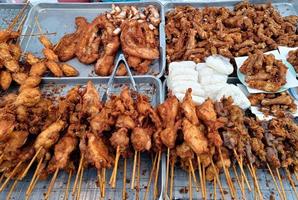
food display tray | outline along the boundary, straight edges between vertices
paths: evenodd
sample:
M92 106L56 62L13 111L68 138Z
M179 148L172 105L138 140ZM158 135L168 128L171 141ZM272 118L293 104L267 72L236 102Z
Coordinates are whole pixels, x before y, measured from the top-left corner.
M108 3L94 3L90 4L78 3L42 3L38 4L32 8L25 23L23 34L28 35L39 33L35 18L37 17L43 32L52 33L57 33L47 36L53 43L57 43L64 35L75 31L75 17L82 16L86 18L90 22L98 15L107 11L111 11L113 2ZM123 6L127 5L130 6L135 6L142 9L149 5L154 5L159 10L160 14L161 22L159 26L159 42L160 58L154 61L150 67L148 75L152 75L160 78L163 74L165 66L165 48L164 25L164 14L162 5L159 1L151 0L144 2L117 2L116 5ZM28 36L21 41L22 49L26 52L31 52L38 56L42 57L42 49L43 47L36 36ZM92 65L86 65L81 63L75 58L67 62L75 67L80 73L80 77L98 76L94 73L93 63Z
M12 21L13 19L19 12L23 7L26 4L16 4L4 3L0 3L0 29L4 29L7 28ZM25 14L29 14L28 13L30 9L30 5L28 5L26 10L25 13ZM17 23L15 27L17 27L18 24Z
M191 6L196 8L213 7L223 7L231 9L233 9L233 6L238 3L242 1L240 0L219 0L211 1L207 0L193 1L194 0L190 1L185 0L187 1L173 1L165 3L164 8L164 16L166 16L167 12L168 12L172 10L177 6ZM263 3L272 3L273 6L280 12L282 16L297 15L298 15L298 0L272 0L268 1L260 0L250 0L250 2L254 4ZM232 65L233 63L234 71L229 77L237 77L237 72L236 74L237 67L234 59L231 59L231 61ZM168 70L166 66L165 71L166 74ZM165 44L165 49L166 47L166 42Z
M63 79L53 78L43 79L41 86L41 90L44 95L53 98L63 96L72 88L77 85L85 85L89 80L94 83L101 97L102 97L106 90L109 77L104 78L67 78ZM151 76L146 76L142 77L134 77L138 91L142 94L147 94L152 105L157 105L161 103L162 99L162 90L161 81L155 77ZM96 184L97 179L96 170L92 168L84 171L84 174L80 199L99 199L100 195L100 191ZM117 180L117 184L115 190L109 187L108 182L112 172L112 169L107 170L106 179L106 195L105 199L122 199L123 179L123 161L122 157L119 161ZM140 199L143 199L151 171L153 156L148 153L142 153L141 158L140 183ZM68 173L60 171L51 194L50 199L63 199L68 177ZM10 199L24 199L26 191L33 175L35 167L32 167L28 176L18 183ZM44 199L44 195L47 191L52 175L50 175L46 180L38 182L32 194L30 199L35 200ZM135 199L135 190L130 190L130 184L133 168L133 157L127 160L126 190L128 199ZM118 77L114 79L113 88L109 89L110 94L116 94L120 92L121 87L126 86L130 86L130 81L128 77ZM163 188L162 171L164 169L162 160L161 162L158 186L160 192L158 196L160 196ZM13 182L11 181L4 191L0 195L0 199L5 199L6 196ZM148 199L153 199L153 180L148 195ZM75 179L75 175L73 175L69 191L71 193L73 184ZM72 195L69 193L69 199L73 199Z
M273 179L270 175L269 170L265 169L257 169L256 172L256 176L258 179L261 191L264 199L280 199L276 190ZM173 199L189 199L188 186L188 172L184 170L177 166L175 166L175 171L173 191ZM282 178L285 191L288 200L295 200L295 194L289 182L286 177L286 173L283 169L280 173ZM248 171L244 165L244 169L251 187L252 191L249 191L245 184L245 188L246 200L255 199L254 186L254 182ZM220 173L220 178L225 195L225 199L232 199L226 179L224 173ZM230 172L232 181L237 191L237 196L240 200L242 196L241 189L238 184L236 176L232 168L228 171ZM211 199L214 200L214 186L212 182L207 182L207 199ZM197 193L193 180L192 185L193 199L202 199L202 194L200 189ZM165 79L162 84L163 96L163 100L167 97L168 91L167 84L167 80ZM228 83L237 85L236 84L240 83L239 79L235 78L228 79ZM222 199L218 184L217 185L217 191L216 189L217 199ZM241 172L239 167L237 167L237 175L240 176ZM197 172L197 179L199 182L199 177ZM296 185L296 190L298 189L298 185Z

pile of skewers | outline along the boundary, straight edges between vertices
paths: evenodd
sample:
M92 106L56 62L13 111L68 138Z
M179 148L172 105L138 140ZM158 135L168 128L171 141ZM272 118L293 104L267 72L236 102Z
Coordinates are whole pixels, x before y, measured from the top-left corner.
M124 157L124 164L129 156L134 155L134 162L131 189L136 189L137 196L140 188L140 162L141 152L146 151L156 153L152 174L154 170L156 174L154 186L154 194L157 198L159 188L157 186L161 153L154 135L161 130L161 122L159 116L150 104L147 96L131 92L128 88L123 89L119 96L111 96L107 102L101 103L99 93L90 80L85 88L77 86L70 90L65 97L60 97L57 101L46 99L37 87L29 87L16 94L11 93L2 97L0 109L0 138L1 150L0 161L1 181L5 179L1 186L0 191L4 190L10 180L14 180L8 198L9 198L17 183L25 177L36 162L36 167L25 197L29 198L38 180L52 176L45 198L49 199L52 188L60 171L65 171L69 173L68 184L65 193L65 198L68 198L68 193L71 176L77 171L72 193L76 199L80 198L82 179L85 170L90 167L98 169L98 183L101 193L101 197L105 197L106 169L114 167L109 183L112 188L116 188L117 170L120 156ZM125 186L122 197L126 198ZM150 187L146 191L147 196ZM124 178L126 183L126 172Z
M200 180L202 198L207 199L206 188L206 181L213 181L215 192L214 197L216 200L216 188L218 184L223 200L225 196L220 179L220 173L224 172L230 192L232 198L237 198L236 187L233 182L229 170L231 169L235 174L237 182L241 190L242 198L246 199L245 189L246 185L251 192L251 188L244 170L244 166L246 166L254 183L255 190L258 195L254 198L263 199L262 192L256 174L256 169L268 169L275 184L276 189L281 199L286 199L284 187L281 179L280 170L284 170L287 178L297 198L298 196L294 180L290 174L294 174L298 179L297 172L297 154L298 128L293 119L286 117L265 122L258 121L254 116L246 116L243 110L239 107L234 105L231 97L224 98L219 102L213 102L209 99L200 105L196 107L191 98L191 90L189 89L184 98L183 102L179 104L175 96L170 95L163 104L158 107L159 111L163 110L164 115L168 121L165 122L170 125L161 132L161 139L164 145L168 148L167 157L167 178L169 175L169 168L171 168L171 179L169 184L168 178L166 179L165 195L168 195L168 187L170 186L169 198L172 199L172 194L174 178L174 168L176 163L189 172L190 179L189 198L192 199L192 186L191 181L194 180L195 186L199 192L199 185L194 171L198 169ZM236 169L237 164L239 166L241 174L239 176ZM279 187L277 181L279 181Z

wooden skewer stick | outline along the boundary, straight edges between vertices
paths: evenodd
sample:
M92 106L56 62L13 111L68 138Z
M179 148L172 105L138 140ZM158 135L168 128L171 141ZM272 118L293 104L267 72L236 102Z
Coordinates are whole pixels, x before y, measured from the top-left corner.
M243 168L243 166L242 159L239 159L239 157L236 150L234 149L233 149L235 157L239 166L241 173L244 178L246 184L249 190L250 191L251 191L251 187L248 181L247 177Z
M35 16L35 20L37 25L37 27L41 35L43 35L42 32L42 28L41 27L37 16Z
M192 177L191 172L190 165L188 169L189 177L189 181L188 179L189 183L189 200L192 200L192 180L191 175Z
M278 179L280 183L282 193L284 197L284 199L288 199L286 197L284 186L279 172L278 168L276 168L276 171Z
M69 188L72 176L73 171L71 170L70 169L69 173L66 187L63 200L67 200L69 195Z
M42 165L43 159L45 157L42 157L39 161L34 173L30 183L26 192L26 196L27 194L31 189L32 185L33 187L33 183L34 183L37 176L39 172Z
M138 152L138 156L137 161L138 161L137 168L137 180L136 195L136 200L139 200L140 183L140 167L141 169L140 160L140 156L141 152Z
M298 180L298 175L297 171L294 170L294 175L295 173L296 180Z
M222 165L224 172L228 185L229 189L231 193L232 198L236 198L234 189L232 185L233 185L230 176L229 178L228 170L226 168L223 158L222 153L220 148L219 146L218 150L222 164Z
M31 194L38 180L39 180L40 174L38 174L33 183L30 189L26 195L26 200L30 199Z
M51 192L54 186L57 176L59 172L59 168L58 167L55 171L55 172L51 180L47 191L45 197L46 200L49 199L50 195Z
M4 177L4 173L3 172L0 178L0 183L1 185L3 178L4 180L5 175Z
M81 155L81 156L78 169L77 172L74 184L72 192L72 195L75 195L76 190L77 186L77 183L79 179L81 170L82 168L84 157L84 155Z
M215 173L216 180L218 183L222 197L223 200L226 198L224 197L225 195L223 191L221 182L218 174L218 170L216 168L212 159L211 157L211 162L213 169Z
M268 169L272 178L276 188L281 199L283 199L283 196L279 188L273 173L268 163L266 163Z
M157 184L158 182L159 171L160 165L161 155L161 151L158 152L157 165L155 175L154 188L154 192L153 196L155 200L157 198L158 190Z
M16 186L18 182L18 179L16 179L10 189L9 192L6 197L6 200L10 200L12 192L14 191L14 189Z
M203 181L203 185L204 189L205 199L207 199L207 192L206 182L206 178L205 174L206 176L205 168L206 167L202 166L202 171Z
M117 146L116 155L115 163L113 171L113 173L112 178L113 176L112 183L112 188L115 188L116 186L117 172L118 164L120 156L120 146Z
M82 183L82 182L84 171L84 167L82 167L80 174L79 184L78 187L78 191L76 195L76 200L79 200L80 198Z
M256 191L259 196L260 199L263 199L263 196L260 189L258 180L256 174L255 170L251 163L250 162L248 168L254 180L256 188Z
M193 177L193 178L196 188L197 193L199 190L199 186L197 182L196 176L194 170L192 162L192 161L189 157L188 162L189 160L189 165L191 172L191 173Z
M172 200L173 195L173 191L174 179L174 173L175 163L173 160L171 163L171 172L170 187L170 200Z
M103 168L102 171L102 179L103 177L102 186L102 198L106 197L105 196L105 192L106 178L106 168Z
M216 189L217 191L217 186L216 179L214 179L214 200L218 199L217 198L217 192Z
M286 167L285 170L287 175L287 179L288 177L291 186L295 194L296 198L297 200L298 198L298 194L296 189L295 182L294 182L288 169Z
M136 151L135 150L134 158L133 169L132 173L131 186L132 191L133 190L135 186L134 185L135 177L135 173L137 162L137 156L138 152Z
M246 197L243 185L241 184L236 168L234 164L232 166L236 179L241 190L242 198L242 199L246 199Z
M149 179L145 193L144 198L144 200L147 200L148 194L149 193L152 179L155 169L157 159L158 155L157 152L155 156L154 155L154 160L152 166L152 168L150 174Z
M20 161L16 166L14 169L9 175L1 186L0 191L1 192L4 190L8 183L10 179L14 176L21 165L23 161Z
M48 35L54 35L58 34L55 32L51 32L53 33L39 33L31 34L27 34L19 35L24 37L29 36L35 36Z
M127 163L127 159L125 157L124 159L124 164L123 169L124 167L123 174L123 187L122 196L122 200L125 200L126 198L126 170L127 166L126 168Z
M166 165L166 169L165 184L164 199L166 199L168 194L168 184L169 172L170 156L170 148L167 148L167 156Z
M205 193L203 180L202 171L202 170L200 158L197 154L198 169L199 171L200 181L202 192L202 198L205 199L206 198Z
M12 22L7 29L8 31L12 31L19 18L19 17L23 15L29 3L29 2L28 0L24 6L13 20Z
M42 147L40 147L36 152L34 156L31 160L29 164L26 169L25 169L23 173L20 177L20 179L23 179L27 174L30 168L37 157L42 149Z

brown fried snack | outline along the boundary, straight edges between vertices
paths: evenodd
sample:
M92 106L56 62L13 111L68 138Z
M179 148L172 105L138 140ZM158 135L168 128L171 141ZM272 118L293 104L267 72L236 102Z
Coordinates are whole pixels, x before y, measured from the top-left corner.
M276 60L273 54L265 55L262 51L258 51L254 54L251 54L244 62L240 68L239 71L246 75L245 80L249 87L250 87L269 92L275 92L279 90L282 86L286 84L286 79L287 67L280 60Z
M298 54L298 48L297 50L293 50L288 53L287 61L291 64L292 64L297 74L298 72L298 56L297 58Z

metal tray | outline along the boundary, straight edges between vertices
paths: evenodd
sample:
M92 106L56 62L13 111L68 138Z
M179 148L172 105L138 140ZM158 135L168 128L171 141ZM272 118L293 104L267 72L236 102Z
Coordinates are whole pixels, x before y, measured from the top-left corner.
M12 21L15 16L16 16L23 7L26 4L16 4L4 3L0 3L0 28L2 29L6 29ZM30 5L28 5L27 10L26 8L25 14L29 14L28 13L30 9ZM17 27L17 26L18 25L14 26Z
M77 85L85 85L90 80L94 83L100 94L102 96L106 89L109 78L105 77L106 78L63 78L65 79L51 78L43 79L41 85L41 89L44 95L51 95L58 97L65 94L73 87ZM146 76L142 77L134 77L137 86L140 93L145 94L149 96L151 104L155 106L161 103L162 99L162 90L161 81L155 77L151 76ZM100 195L100 191L96 184L97 177L95 169L89 169L84 172L83 182L80 199L99 199ZM151 171L152 161L150 154L146 153L142 153L141 160L140 195L140 199L143 199ZM123 173L123 159L119 159L119 163L116 189L111 189L107 183L106 185L106 199L122 199ZM60 172L56 181L50 197L50 199L63 199L67 181L68 174L64 172ZM31 170L29 175L25 177L22 181L18 183L10 199L24 199L26 191L33 174L33 170ZM51 176L47 180L38 182L32 194L30 199L37 200L43 199L48 187ZM127 178L126 191L128 195L128 199L135 199L135 191L130 189L130 182L133 166L133 158L127 159ZM115 77L113 88L110 89L110 92L115 94L120 92L121 87L125 85L130 86L130 81L128 77ZM11 182L1 194L0 192L0 199L5 199L12 184ZM158 189L159 187L159 195L160 197L163 189L163 180L159 178ZM148 194L148 199L153 199L153 181ZM113 169L107 171L106 179L109 179ZM73 175L69 191L72 190L75 175ZM164 167L163 167L161 161L160 176L162 177ZM73 199L70 193L69 195L69 199Z
M260 189L263 195L263 199L271 199L273 196L276 199L280 199L274 185L274 182L267 169L257 169L256 174L260 185ZM188 172L184 170L177 166L175 166L175 171L173 193L173 199L189 199L189 192L183 193L183 189L188 189ZM284 187L286 193L287 199L291 200L295 200L295 194L290 184L287 180L285 171L280 171ZM250 200L251 199L256 199L254 195L254 191L253 184L254 182L247 169L244 169L248 179L250 186L252 187L252 191L248 190L247 185L245 188L246 199ZM232 199L227 182L225 176L222 172L220 178L224 192L226 192L225 199ZM230 169L231 178L235 187L237 191L238 199L241 199L242 195L241 190L238 184L234 171ZM214 188L213 183L207 181L207 199L211 199L214 200ZM201 189L197 192L192 180L192 185L193 199L201 199L202 197ZM163 95L164 100L167 96L168 91L167 88L167 80L165 79L162 85ZM235 84L239 83L238 78L228 79L228 83ZM218 186L216 191L217 195L217 199L221 199L221 194ZM239 167L237 167L237 171L238 177L241 173ZM196 171L197 176L197 180L199 181L199 177ZM296 184L296 190L298 187Z
M111 10L112 3L95 3L89 4L83 3L79 4L69 3L40 3L33 7L30 12L28 18L25 23L23 34L30 35L34 33L40 33L36 25L35 18L37 16L43 31L51 33L58 33L55 35L48 35L49 39L54 43L58 42L60 38L64 35L75 31L75 17L80 16L86 17L89 22L94 19L98 15ZM159 28L160 36L159 35L160 51L160 58L152 63L148 75L153 75L160 78L163 74L165 65L165 54L164 21L164 14L162 5L159 1L151 0L144 2L119 2L115 3L120 6L129 5L133 5L139 8L143 8L149 5L154 5L159 9L161 21ZM21 41L21 45L24 51L31 52L38 56L42 56L42 46L37 37L26 37ZM77 68L80 73L80 77L98 76L93 71L93 65L87 65L80 63L76 58L66 62Z
M231 9L233 9L234 5L242 1L240 0L219 0L213 1L205 0L195 1L191 0L193 1L175 1L169 2L164 5L164 16L166 16L167 12L171 11L172 10L177 6L191 6L196 8L213 7L223 7ZM297 15L298 15L298 1L296 0L272 0L268 1L262 0L252 0L249 2L256 4L262 3L266 3L270 2L280 13L282 16ZM234 67L234 71L233 72L229 77L237 77L237 68L234 59L231 59L232 63ZM168 70L168 66L166 62L165 72L166 74ZM166 49L166 41L165 44L164 48Z

